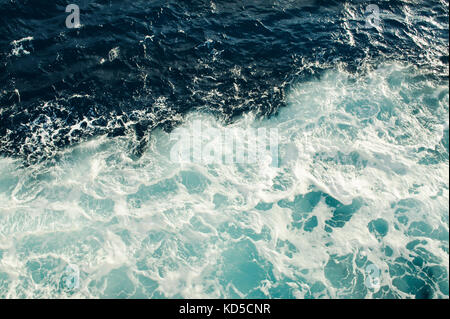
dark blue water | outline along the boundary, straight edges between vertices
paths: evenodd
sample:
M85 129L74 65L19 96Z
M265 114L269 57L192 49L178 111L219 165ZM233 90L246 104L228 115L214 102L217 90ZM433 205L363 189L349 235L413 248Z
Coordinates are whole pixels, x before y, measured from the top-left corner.
M371 1L342 2L338 1L181 1L85 1L79 1L82 29L69 29L65 27L67 1L1 1L0 12L3 18L0 23L0 81L2 89L0 99L2 110L0 116L1 154L24 157L29 161L52 157L63 147L103 134L113 135L136 134L138 142L131 151L139 155L145 146L141 139L156 126L170 129L179 122L177 115L195 109L208 110L226 121L245 112L253 110L264 116L273 114L284 105L284 91L291 83L319 76L324 70L335 68L338 63L352 72L364 72L369 65L374 66L387 59L406 62L428 70L433 79L445 81L448 77L448 5L440 1L423 1L414 5L401 1L385 1L378 3L382 14L383 31L365 28L365 10ZM50 137L39 143L27 143L37 125L44 125ZM115 48L120 48L120 55L112 61L108 61L108 53ZM32 36L33 40L22 42L16 46L11 42ZM157 100L165 100L167 108L159 109ZM235 85L239 86L241 94L235 95ZM409 24L405 17L419 20ZM70 130L76 123L81 123L79 128ZM241 70L237 76L233 71L237 69Z

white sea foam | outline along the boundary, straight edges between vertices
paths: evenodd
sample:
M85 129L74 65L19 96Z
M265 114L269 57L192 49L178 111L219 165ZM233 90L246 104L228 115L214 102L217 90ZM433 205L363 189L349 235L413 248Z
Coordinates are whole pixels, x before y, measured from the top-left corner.
M99 138L63 151L60 160L51 166L42 164L24 168L15 160L3 158L0 162L0 297L184 297L191 298L224 297L397 297L414 296L430 287L434 297L448 295L448 87L438 87L419 79L417 70L393 64L380 68L364 76L354 76L341 71L329 72L317 80L297 84L289 93L286 107L271 119L257 119L250 113L230 125L224 125L210 115L190 113L180 127L169 133L157 130L152 133L148 148L140 159L132 159L129 153L129 137ZM257 165L237 163L179 163L169 160L174 136L198 119L226 135L234 129L278 128L280 140L279 167L274 167L267 161ZM81 287L73 291L61 288L61 277L67 264L79 265ZM381 271L381 289L378 294L364 285L365 267L373 262Z
M32 45L28 43L31 43L34 39L34 37L30 36L29 37L25 37L21 39L11 41L12 50L9 56L18 56L27 55L31 54L29 46ZM27 43L29 45L24 47Z

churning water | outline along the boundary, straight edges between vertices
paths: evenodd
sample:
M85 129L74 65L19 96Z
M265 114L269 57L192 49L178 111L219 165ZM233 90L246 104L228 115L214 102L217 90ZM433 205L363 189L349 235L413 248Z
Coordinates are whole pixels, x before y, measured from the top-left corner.
M395 298L449 298L449 172L448 1L379 1L380 25L367 27L365 9L371 2L273 1L151 1L80 1L81 27L73 30L65 27L67 1L0 1L0 85L0 298ZM277 153L268 148L261 151L257 162L217 161L174 161L173 152L175 144L199 120L203 129L231 139L250 154L253 146L241 132L277 130ZM207 134L202 142L214 149L227 148L223 140ZM195 141L186 148L195 155Z

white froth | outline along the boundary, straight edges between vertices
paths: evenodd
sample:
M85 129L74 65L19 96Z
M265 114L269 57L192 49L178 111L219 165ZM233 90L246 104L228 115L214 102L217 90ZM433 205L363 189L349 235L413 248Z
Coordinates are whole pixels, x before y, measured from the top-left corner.
M314 283L321 282L327 287L321 296L343 297L352 289L333 287L324 270L332 257L352 254L352 267L355 278L362 269L356 265L356 258L362 256L379 267L382 273L382 283L399 296L409 296L396 287L388 270L397 256L412 260L406 246L413 239L427 240L426 249L440 260L448 275L448 242L426 234L411 236L411 222L423 222L435 229L441 228L448 233L448 150L444 159L433 159L433 152L440 144L448 125L448 89L416 81L417 70L397 65L386 65L364 76L355 76L341 72L329 72L320 79L298 84L289 92L286 107L271 119L257 120L250 113L228 127L206 114L193 113L185 117L183 125L172 132L154 131L147 150L139 160L130 159L128 137L109 139L102 137L61 152L62 159L52 166L38 165L22 169L16 160L0 158L0 297L184 297L188 298L247 297L254 293L269 297L276 286L285 283L297 299L307 296ZM171 138L197 120L228 135L234 129L278 128L279 132L280 166L272 167L268 161L259 165L229 164L174 163L170 159ZM347 206L360 199L363 205L341 226L328 229L335 211L322 197L310 212L301 212L284 205L282 201L293 202L313 191L321 191ZM81 288L75 292L68 292L57 288L64 266L69 263L79 265L81 272ZM272 275L244 283L239 276L239 267L262 268ZM389 231L381 240L368 230L369 222L381 218L388 222ZM303 223L314 215L318 225L311 231L292 226L300 218ZM434 96L436 108L431 110L424 107L425 100ZM397 220L405 208L409 220L406 226ZM387 245L394 251L389 259L383 251ZM240 248L253 257L236 255ZM268 208L258 209L257 204L271 204ZM436 296L446 295L436 290ZM45 139L44 127L40 138ZM235 273L237 278L225 276Z

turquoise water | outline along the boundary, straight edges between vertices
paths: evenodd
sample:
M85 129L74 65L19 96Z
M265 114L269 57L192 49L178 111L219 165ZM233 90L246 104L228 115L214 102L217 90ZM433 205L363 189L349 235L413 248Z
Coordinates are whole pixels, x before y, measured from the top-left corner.
M337 68L311 80L292 86L286 93L287 106L271 118L261 119L251 113L226 126L211 115L193 112L182 119L182 124L169 134L158 129L150 135L149 147L138 160L130 151L131 137L100 137L63 150L60 157L54 161L23 167L20 160L0 158L0 298L340 298L448 298L449 244L449 144L448 117L449 95L448 83L437 84L416 68L406 65L386 64L363 74L351 74ZM273 167L270 160L255 164L224 164L178 163L170 160L170 150L175 136L196 120L227 135L234 129L279 129L279 166ZM67 285L65 278L68 265L77 265L79 272L78 287ZM45 139L44 129L35 133Z

